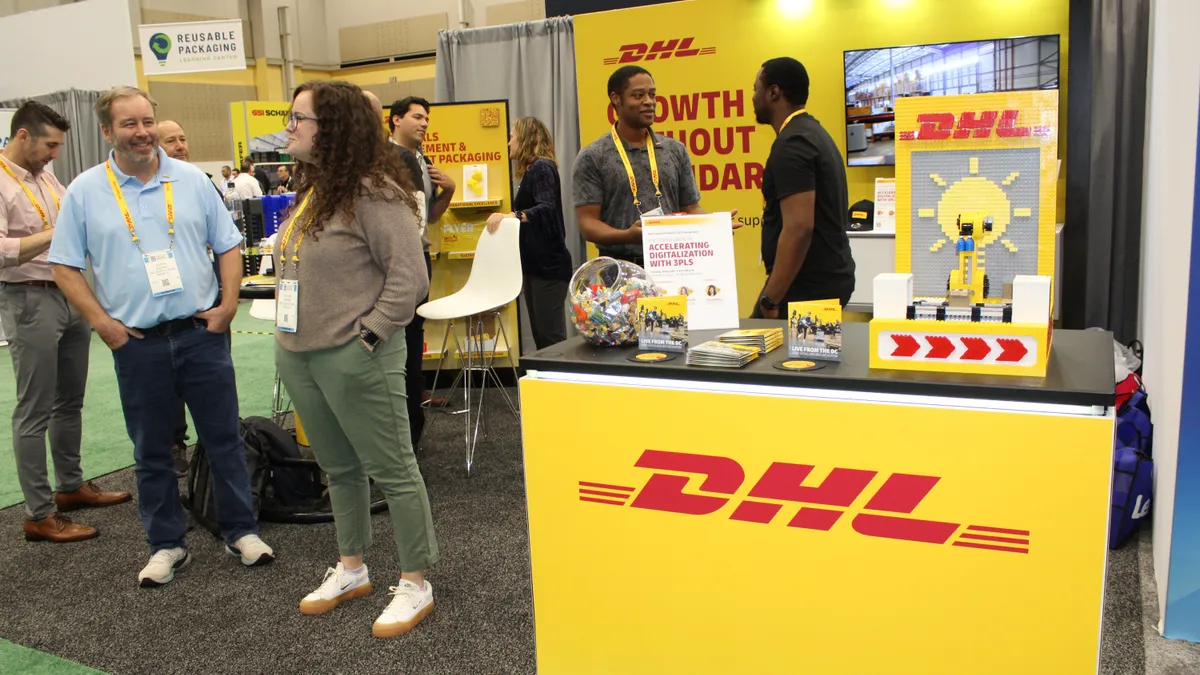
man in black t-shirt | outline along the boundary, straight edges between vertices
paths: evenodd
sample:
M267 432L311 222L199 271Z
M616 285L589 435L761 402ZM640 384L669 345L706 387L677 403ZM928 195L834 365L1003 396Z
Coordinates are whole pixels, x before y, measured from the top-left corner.
M769 276L751 318L785 318L787 302L836 299L845 307L855 287L855 266L845 230L848 196L844 162L832 138L805 109L809 91L809 77L803 65L790 57L767 60L760 70L754 84L753 102L757 123L771 125L777 134L764 169L762 189L765 202L761 256Z

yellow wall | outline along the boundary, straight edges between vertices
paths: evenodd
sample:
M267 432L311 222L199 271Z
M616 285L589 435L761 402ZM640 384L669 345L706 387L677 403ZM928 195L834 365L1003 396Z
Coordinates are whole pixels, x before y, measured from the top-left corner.
M602 114L607 104L606 79L619 66L604 64L604 58L618 56L620 45L695 36L694 47L717 47L715 55L637 63L653 72L659 96L740 88L745 96L744 116L739 119L660 123L660 131L726 123L753 124L749 98L758 68L766 58L788 55L803 61L812 82L807 110L821 121L845 155L844 51L884 47L1049 34L1060 34L1060 157L1065 159L1067 70L1068 0L803 0L696 0L579 16L575 20L576 50L583 144L590 142L608 125ZM850 202L873 198L875 178L895 176L894 167L847 167ZM735 208L747 214L754 199L745 197L735 202L706 198L709 210ZM762 126L753 136L751 154L764 162L770 144ZM1061 222L1065 200L1065 178L1060 176L1058 212Z
M153 76L151 80L156 81L205 84L254 86L257 90L256 100L269 101L287 100L283 93L282 82L282 67L277 65L268 65L265 59L257 59L255 66L242 70L237 70ZM325 80L330 79L331 72L325 71L305 70L297 67L295 77L296 84L310 80L319 79ZM147 78L142 72L140 56L135 56L135 65L138 75L137 87L147 91L151 78ZM215 107L224 109L222 104Z
M395 77L398 82L431 79L435 78L435 61L433 57L425 58L378 65L341 69L332 74L334 78L344 80L356 85L376 84L382 82L389 82L391 77Z

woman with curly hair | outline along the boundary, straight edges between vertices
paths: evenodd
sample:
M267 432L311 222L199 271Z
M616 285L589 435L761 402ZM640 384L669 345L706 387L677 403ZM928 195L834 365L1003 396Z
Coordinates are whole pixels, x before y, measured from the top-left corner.
M310 438L319 465L327 475L340 557L318 588L300 601L301 614L326 613L345 600L367 596L372 588L362 556L371 543L369 475L387 499L399 555L400 581L389 589L394 598L372 626L375 637L391 637L407 632L433 610L432 588L423 574L438 558L428 495L411 446L406 405L404 331L427 288L412 177L380 134L379 121L359 87L340 81L317 81L298 86L287 120L288 153L296 159L296 205L280 229L274 266L278 273L276 367Z
M503 218L516 218L521 221L519 239L523 276L523 292L536 348L541 349L566 340L565 304L573 263L565 244L565 228L562 206L560 181L552 138L546 126L535 117L522 117L515 122L509 145L515 175L519 183L513 202L513 214L493 213L487 221L487 232L494 232Z

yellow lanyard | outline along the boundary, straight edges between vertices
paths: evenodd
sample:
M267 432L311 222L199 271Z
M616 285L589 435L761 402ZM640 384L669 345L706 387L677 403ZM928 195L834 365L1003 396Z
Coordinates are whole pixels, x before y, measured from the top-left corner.
M51 224L47 214L41 204L39 204L35 196L25 182L18 178L14 171L8 165L7 160L0 160L0 167L19 184L40 217L44 225L44 229L51 229ZM43 175L42 180L48 189L56 207L56 211L60 209L60 201L55 191L47 179Z
M284 233L283 238L280 243L280 261L286 261L286 249L288 241L290 240L293 229L308 205L313 193L311 188L306 194L303 200L288 225ZM311 222L311 217L310 222L302 226L295 244L291 260L294 269L299 261L298 252L308 227Z
M611 136L626 170L635 206L640 206L636 177L621 140L616 131L616 124L610 131ZM647 130L647 149L652 181L655 188L655 193L661 207L661 195L658 169L654 147L654 136L652 131Z
M145 253L141 247L139 238L136 234L134 221L114 172L111 167L111 160L105 162L105 167L112 191L122 214L123 219L130 233L133 242L140 252ZM169 182L161 182L164 189L165 209L169 227L168 232L170 239L167 251L172 251L175 232L173 227L174 217L173 183Z
M801 108L788 116L783 123L780 128L780 134L784 130L790 121L797 116L806 112L806 108Z

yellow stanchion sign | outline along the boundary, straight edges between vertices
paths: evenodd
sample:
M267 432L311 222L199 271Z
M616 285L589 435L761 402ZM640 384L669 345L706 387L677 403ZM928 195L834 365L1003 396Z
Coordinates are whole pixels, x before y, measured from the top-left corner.
M1111 461L1106 453L1079 452L1111 445L1113 417L901 405L531 380L525 378L521 390L538 672L549 675L773 674L870 675L1010 675L1017 672L1074 675L1096 672L1103 598ZM637 411L614 420L618 434L581 433L579 422L599 401L636 401ZM781 420L820 420L789 425Z
M451 258L471 257L485 228L488 216L495 211L511 211L511 170L508 151L509 129L507 100L433 104L422 152L432 164L445 173L456 183L456 191L450 206L440 220L440 252ZM436 239L436 233L430 232L431 240Z
M291 107L291 102L246 101L230 103L230 114L235 168L249 155L253 153L282 152L286 147L286 116Z

